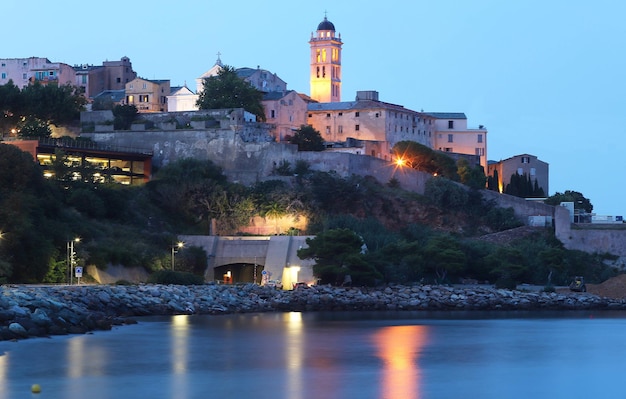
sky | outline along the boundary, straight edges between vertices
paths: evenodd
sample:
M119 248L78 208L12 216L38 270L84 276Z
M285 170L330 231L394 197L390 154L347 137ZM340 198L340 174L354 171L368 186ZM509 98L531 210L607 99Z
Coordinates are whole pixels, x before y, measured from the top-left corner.
M214 65L219 51L222 63L236 67L260 67L277 74L291 90L309 94L309 39L326 14L342 38L342 101L353 101L358 90L378 90L380 100L424 112L464 112L470 129L483 125L488 129L487 159L496 161L528 153L549 164L550 178L549 195L574 189L590 199L597 215L626 215L623 153L626 142L626 21L626 2L619 0L509 0L388 0L381 2L342 0L309 2L289 0L250 1L180 0L173 2L144 0L95 2L67 0L57 4L34 0L26 8L22 1L2 0L3 21L0 27L0 58L45 57L54 62L101 65L103 61L129 57L137 74L146 79L170 79L172 87L186 84L195 91L195 79Z

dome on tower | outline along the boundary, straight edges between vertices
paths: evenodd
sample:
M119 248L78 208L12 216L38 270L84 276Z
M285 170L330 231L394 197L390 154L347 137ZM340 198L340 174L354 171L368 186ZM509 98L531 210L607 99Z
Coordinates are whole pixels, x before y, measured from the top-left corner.
M326 16L323 21L319 24L317 29L318 31L323 30L331 31L335 31L335 28L333 23L327 20Z

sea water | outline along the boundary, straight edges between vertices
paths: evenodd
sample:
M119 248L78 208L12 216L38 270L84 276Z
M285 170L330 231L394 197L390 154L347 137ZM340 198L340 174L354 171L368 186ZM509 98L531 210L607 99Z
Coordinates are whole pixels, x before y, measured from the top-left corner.
M274 313L209 316L180 316L141 318L138 323L92 334L31 339L15 342L0 342L0 399L14 399L187 398L400 398L404 399L445 398L625 398L626 392L624 385L626 365L626 312L402 312ZM42 393L31 393L32 384L39 384Z

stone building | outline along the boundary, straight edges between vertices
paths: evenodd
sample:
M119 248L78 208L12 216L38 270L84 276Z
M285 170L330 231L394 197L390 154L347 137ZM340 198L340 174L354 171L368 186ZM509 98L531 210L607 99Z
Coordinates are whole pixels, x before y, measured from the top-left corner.
M435 119L427 114L410 110L399 105L383 102L379 100L377 91L358 91L355 101L343 102L309 103L307 122L320 132L325 141L332 143L345 142L350 139L373 142L380 142L378 153L361 153L384 159L390 159L391 148L398 142L407 140L414 141L429 147L433 146L433 137L435 130Z
M284 92L270 92L265 94L262 102L265 111L266 121L270 127L270 132L276 141L284 141L294 134L295 130L299 129L303 125L307 125L307 107L313 100L309 97L292 90Z
M512 175L517 174L521 176L525 175L530 177L531 182L537 182L537 184L547 195L549 192L549 164L540 160L535 156L528 154L520 154L498 162L490 161L488 167L488 175L492 177L497 170L499 192L503 192L506 187L510 182Z
M340 33L336 35L334 23L329 22L325 16L323 21L318 25L316 33L311 35L310 44L310 97L321 103L336 102L341 102L341 58L342 42Z

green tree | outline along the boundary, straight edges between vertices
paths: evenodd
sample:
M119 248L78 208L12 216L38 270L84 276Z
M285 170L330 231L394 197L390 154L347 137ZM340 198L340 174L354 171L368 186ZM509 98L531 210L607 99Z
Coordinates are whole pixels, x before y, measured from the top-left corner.
M474 189L485 189L486 179L482 165L470 165L466 158L462 158L457 161L457 172L461 183L462 183Z
M59 236L58 225L54 219L59 212L60 204L52 185L43 178L39 165L35 163L31 155L11 145L0 144L0 230L5 232L0 243L0 260L9 263L10 267L1 267L6 271L10 271L10 277L6 276L10 282L40 282L47 273L51 258L56 255L54 241Z
M493 175L488 177L487 182L487 189L490 190L499 192L499 175L497 170L494 170Z
M593 210L593 206L589 199L586 198L582 193L575 191L567 190L563 193L558 192L551 196L546 199L545 203L551 205L558 206L562 202L574 202L574 209L581 209L590 214Z
M465 254L461 249L458 241L452 237L447 235L438 235L429 240L424 249L424 257L427 269L436 275L437 281L441 283L446 281L449 274L456 275L464 270L466 262Z
M0 87L0 130L8 130L17 129L20 137L38 137L50 135L49 125L66 125L79 119L80 112L84 107L86 100L79 89L75 86L68 84L59 86L55 84L42 85L38 81L19 90L11 81Z
M422 171L431 174L448 178L452 180L458 181L457 168L455 161L447 155L439 151L435 151L428 147L413 141L402 141L395 144L392 150L394 157L398 160L402 160L403 164L414 169Z
M426 182L424 195L433 204L445 209L452 209L457 210L466 206L469 198L466 188L452 181L442 177L431 178Z
M492 274L496 279L496 287L514 289L522 280L524 274L528 271L523 253L518 248L500 247L485 257L485 261L491 266Z
M238 76L235 68L231 66L225 65L219 71L217 76L206 78L203 83L203 89L198 98L197 105L200 109L218 109L241 108L256 115L260 121L266 121L265 112L262 103L263 93L254 88L250 83L245 81Z
M371 265L365 261L364 253L362 255L363 240L350 229L331 229L306 240L308 247L297 250L297 254L300 259L314 259L316 263L313 267L314 275L321 279L321 283L341 284L345 275L350 275L354 284L359 285L372 285L378 280L382 279L382 275Z
M116 105L112 110L114 117L114 130L130 130L132 123L135 119L138 113L137 107L134 105Z
M35 117L50 124L61 125L70 123L79 119L81 110L83 110L86 100L77 87L69 84L59 86L54 84L41 85L38 81L23 88L21 93L25 110L24 116L30 116Z
M539 187L536 178L533 183L533 179L527 174L520 175L516 173L511 176L509 184L506 185L504 192L506 194L512 195L523 198L543 198L545 195L543 188Z
M324 141L319 131L318 131L309 125L302 125L294 134L289 141L292 144L296 144L298 147L298 151L323 151L325 148Z
M0 85L0 132L7 132L16 127L20 118L24 115L23 108L23 99L19 88L14 84L11 79L6 85Z

